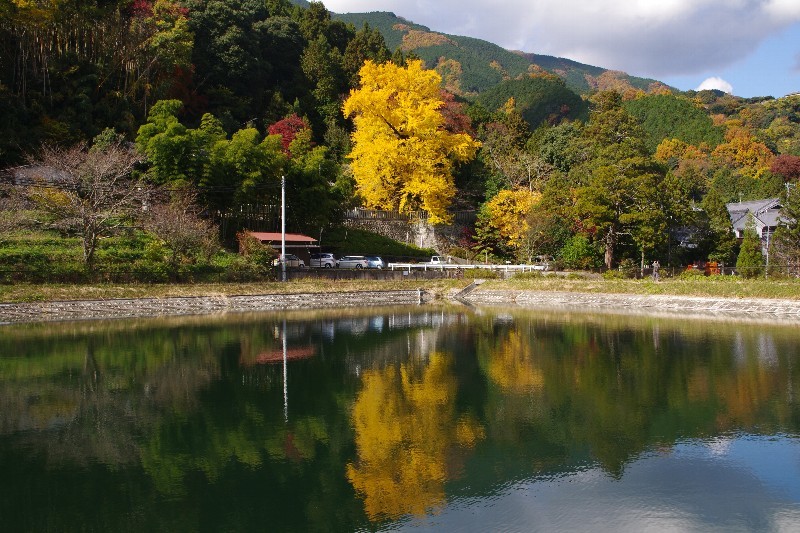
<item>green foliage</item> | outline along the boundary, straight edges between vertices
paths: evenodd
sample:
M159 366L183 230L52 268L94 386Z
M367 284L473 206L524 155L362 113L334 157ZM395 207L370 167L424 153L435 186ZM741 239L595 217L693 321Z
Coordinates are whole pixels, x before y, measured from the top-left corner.
M676 138L695 146L699 146L702 142L713 148L724 141L724 131L722 127L714 126L711 119L707 113L685 97L673 95L651 95L625 102L624 107L628 112L639 121L647 135L646 143L650 153L654 153L656 148L665 138L669 139Z
M369 231L353 228L338 226L323 231L320 240L320 244L323 250L331 251L338 256L350 254L378 255L386 259L387 257L428 259L437 252L428 248L420 248L413 245L399 242Z
M691 269L685 269L678 277L678 279L683 280L693 280L706 277L705 271L702 269L689 268Z
M754 278L763 275L764 271L764 259L761 247L761 242L755 230L754 222L751 215L745 227L744 235L736 263L737 274L745 278Z
M565 268L572 269L592 269L596 268L601 264L598 250L593 247L586 236L578 234L570 238L558 253L558 258Z
M538 280L546 276L542 271L531 271L529 272L518 272L513 275L513 279L518 280L529 280L534 279Z
M461 272L461 277L464 279L499 279L500 275L497 271L488 269L475 268L473 269L463 269Z
M537 128L543 123L556 124L565 119L586 119L588 108L586 102L575 93L566 87L561 80L541 77L524 77L526 78L504 81L482 92L476 99L476 103L489 110L494 111L501 109L510 98L515 98L516 108L531 128Z

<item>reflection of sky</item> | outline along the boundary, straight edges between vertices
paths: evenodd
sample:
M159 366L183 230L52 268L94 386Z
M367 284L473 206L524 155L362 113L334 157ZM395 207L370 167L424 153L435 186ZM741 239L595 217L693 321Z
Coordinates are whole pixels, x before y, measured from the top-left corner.
M645 454L627 466L621 479L615 480L598 468L566 475L558 478L532 479L511 485L488 497L452 501L437 515L394 525L393 530L502 531L659 531L800 531L800 439L788 437L758 437L746 436L705 442L691 441L678 444L668 452Z

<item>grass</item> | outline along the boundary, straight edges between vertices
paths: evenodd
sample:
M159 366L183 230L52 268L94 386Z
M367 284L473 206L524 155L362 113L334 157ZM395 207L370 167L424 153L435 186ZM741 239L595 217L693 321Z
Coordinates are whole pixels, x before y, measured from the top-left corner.
M471 280L440 279L442 280L390 281L344 280L306 280L286 282L178 284L127 284L87 285L53 284L22 284L0 285L0 302L109 299L114 298L154 298L200 296L224 296L250 294L339 292L353 291L424 289L442 297L449 291L465 287ZM488 280L477 290L512 290L557 291L588 293L642 294L742 298L800 299L800 279L783 280L745 279L727 276L702 277L697 279L667 279L657 282L650 280L632 280L580 279L576 277L544 276L530 279Z
M708 297L752 298L800 299L800 279L744 279L732 276L715 276L692 278L670 278L656 282L650 279L637 280L627 279L581 279L550 276L520 280L511 279L506 281L489 281L481 286L481 290L496 289L558 291L588 293L598 293L668 295Z
M449 290L459 288L468 282L450 279L409 281L325 280L307 280L286 282L169 284L80 285L66 284L22 284L0 285L0 303L71 300L89 300L123 298L151 298L250 295L255 294L341 292L355 291L424 289L440 296Z

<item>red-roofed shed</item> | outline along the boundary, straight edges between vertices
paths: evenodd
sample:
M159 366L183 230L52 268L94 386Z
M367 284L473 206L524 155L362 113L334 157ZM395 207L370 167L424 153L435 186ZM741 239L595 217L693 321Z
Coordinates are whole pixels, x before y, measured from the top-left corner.
M286 233L285 236L286 248L296 249L301 248L306 249L318 247L316 239L302 234ZM268 244L279 250L281 245L281 232L248 232L263 243Z

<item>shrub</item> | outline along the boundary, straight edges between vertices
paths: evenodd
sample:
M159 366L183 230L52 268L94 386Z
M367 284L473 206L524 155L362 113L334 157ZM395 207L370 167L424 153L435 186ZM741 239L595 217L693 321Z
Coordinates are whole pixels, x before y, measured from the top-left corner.
M640 266L633 260L629 258L624 258L620 263L618 267L618 271L622 274L622 277L629 279L636 278L640 271Z
M500 277L497 271L492 270L479 268L473 269L463 269L463 279L497 279Z
M623 272L619 270L607 270L602 273L602 277L607 280L626 279L628 276Z
M701 269L696 269L692 268L683 271L678 277L679 279L684 280L689 280L701 278L705 277L705 271Z
M513 275L513 279L521 280L540 279L545 277L544 273L540 271L531 271L529 272L518 272Z

